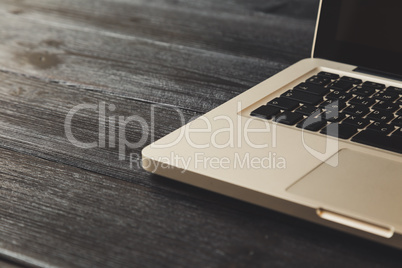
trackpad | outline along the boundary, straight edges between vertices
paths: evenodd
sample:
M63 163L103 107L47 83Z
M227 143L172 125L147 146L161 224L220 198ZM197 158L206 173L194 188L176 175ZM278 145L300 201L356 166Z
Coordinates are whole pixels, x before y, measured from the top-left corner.
M402 166L401 162L394 161L387 159L350 150L345 149L338 152L338 165L334 166L327 163L322 164L287 189L288 192L302 196L317 202L318 206L347 214L347 215L361 219L365 219L390 226L401 226L402 222ZM330 159L326 162L333 163L335 159Z

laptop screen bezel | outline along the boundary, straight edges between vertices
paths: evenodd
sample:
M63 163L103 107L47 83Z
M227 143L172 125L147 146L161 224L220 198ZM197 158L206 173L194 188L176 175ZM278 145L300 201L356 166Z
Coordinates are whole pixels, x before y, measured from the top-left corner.
M321 0L314 40L312 57L324 59L348 64L369 69L400 75L402 76L402 54L367 46L343 42L336 39L337 28L339 23L339 19L342 1L338 0Z

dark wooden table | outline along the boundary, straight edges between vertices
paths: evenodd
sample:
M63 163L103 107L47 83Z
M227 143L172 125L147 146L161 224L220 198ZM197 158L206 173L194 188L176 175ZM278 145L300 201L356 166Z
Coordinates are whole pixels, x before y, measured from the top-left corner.
M71 109L80 104L115 106L115 111L107 110L106 119L137 115L152 123L151 107L155 108L155 138L159 138L180 126L176 108L182 112L186 120L206 112L299 60L310 56L318 0L114 0L53 0L1 0L0 5L0 163L0 241L1 267L37 266L44 267L357 267L401 267L401 252L271 211L149 174L128 160L120 161L117 148L119 133L115 130L116 142L87 149L75 147L65 136L65 119ZM74 116L71 125L74 136L81 141L91 142L99 140L98 110L84 109ZM145 132L138 123L132 122L126 126L126 138L133 143L145 136L145 145L151 142L150 130ZM144 146L126 151L136 156Z

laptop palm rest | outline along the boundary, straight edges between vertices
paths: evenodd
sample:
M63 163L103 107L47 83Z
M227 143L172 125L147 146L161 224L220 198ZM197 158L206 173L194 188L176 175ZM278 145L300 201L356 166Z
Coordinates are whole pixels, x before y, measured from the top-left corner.
M326 220L335 222L385 237L391 237L393 233L393 226L401 226L400 212L402 208L402 197L401 193L402 185L402 164L398 162L375 156L346 149L339 151L337 157L339 162L337 166L330 165L327 163L334 163L334 159L330 159L320 165L287 189L288 192L313 200L318 204L317 211L318 216Z

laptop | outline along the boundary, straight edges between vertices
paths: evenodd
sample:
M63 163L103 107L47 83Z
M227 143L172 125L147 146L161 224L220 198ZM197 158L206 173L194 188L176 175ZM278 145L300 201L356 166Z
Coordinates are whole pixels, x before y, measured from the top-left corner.
M145 170L185 183L196 186L309 221L391 246L402 249L402 37L400 33L402 2L394 0L321 0L311 58L302 60L159 140L142 150L142 163Z

